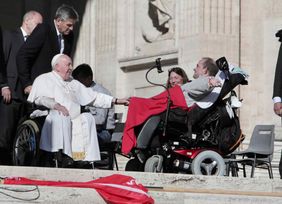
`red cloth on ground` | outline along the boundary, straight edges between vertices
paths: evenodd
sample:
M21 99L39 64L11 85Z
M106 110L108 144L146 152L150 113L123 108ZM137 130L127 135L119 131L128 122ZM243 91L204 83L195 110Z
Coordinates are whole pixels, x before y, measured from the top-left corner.
M4 178L4 184L19 185L33 185L48 186L67 187L88 188L92 188L96 190L103 198L107 203L114 204L153 204L154 202L153 198L148 194L148 190L141 184L138 184L133 177L117 174L115 174L110 176L104 177L86 182L79 182L57 181L33 180L28 178L20 177Z
M124 154L128 154L132 148L136 146L136 137L134 131L134 127L135 127L143 123L151 116L159 114L165 111L167 107L168 97L168 92L165 91L151 98L147 98L131 97L127 117L123 134L122 143L122 151ZM178 107L188 111L189 109L187 106L182 90L180 86L176 86L168 90L170 95L172 104L171 103L171 108L175 108Z

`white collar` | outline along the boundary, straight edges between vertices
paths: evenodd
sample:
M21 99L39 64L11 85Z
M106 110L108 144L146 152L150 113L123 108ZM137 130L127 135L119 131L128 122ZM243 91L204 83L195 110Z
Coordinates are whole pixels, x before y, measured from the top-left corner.
M21 27L20 28L22 33L24 37L27 36L28 36L28 35L25 30Z
M58 30L54 19L54 25L56 30L57 36L61 34L62 35Z
M53 70L52 72L57 79L61 81L65 82L61 76L55 71Z
M60 81L64 83L68 83L72 81L73 79L71 76L68 80L64 80L57 72L53 70L52 72L56 78Z

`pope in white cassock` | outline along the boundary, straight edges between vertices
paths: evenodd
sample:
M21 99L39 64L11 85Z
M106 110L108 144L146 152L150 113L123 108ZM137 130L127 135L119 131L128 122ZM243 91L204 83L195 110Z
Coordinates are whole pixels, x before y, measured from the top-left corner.
M75 152L83 152L83 157L79 160L90 161L95 161L100 160L100 153L98 143L95 121L94 117L89 113L81 113L81 106L90 105L103 108L109 108L114 104L119 104L128 105L128 99L119 99L103 94L94 91L90 88L86 88L83 84L71 78L72 66L72 60L67 55L59 54L54 56L51 63L53 71L41 75L36 78L32 86L32 89L27 100L38 105L44 106L50 109L43 126L41 136L40 145L40 149L50 152L56 152L61 149L65 154L73 158L74 148L76 149ZM73 131L76 129L71 126L81 127L77 129L81 131L80 137L77 138L73 138ZM71 141L75 139L75 142Z

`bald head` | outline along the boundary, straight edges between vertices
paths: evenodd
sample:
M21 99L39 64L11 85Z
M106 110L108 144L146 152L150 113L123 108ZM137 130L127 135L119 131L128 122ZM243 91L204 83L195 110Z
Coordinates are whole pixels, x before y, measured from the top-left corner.
M29 35L31 34L35 27L39 24L43 22L43 18L41 14L39 12L35 11L30 11L28 12L23 16L22 29L24 29L25 32Z

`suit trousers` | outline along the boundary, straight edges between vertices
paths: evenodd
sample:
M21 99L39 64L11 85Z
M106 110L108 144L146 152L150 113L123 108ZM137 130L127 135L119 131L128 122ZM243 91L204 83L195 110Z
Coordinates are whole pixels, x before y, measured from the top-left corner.
M20 119L24 116L24 112L25 108L24 107L24 103L20 101L12 100L10 104L5 104L1 97L0 106L0 122L1 120L0 127L0 148L8 150L11 150L13 142L13 140L15 136L18 123Z

